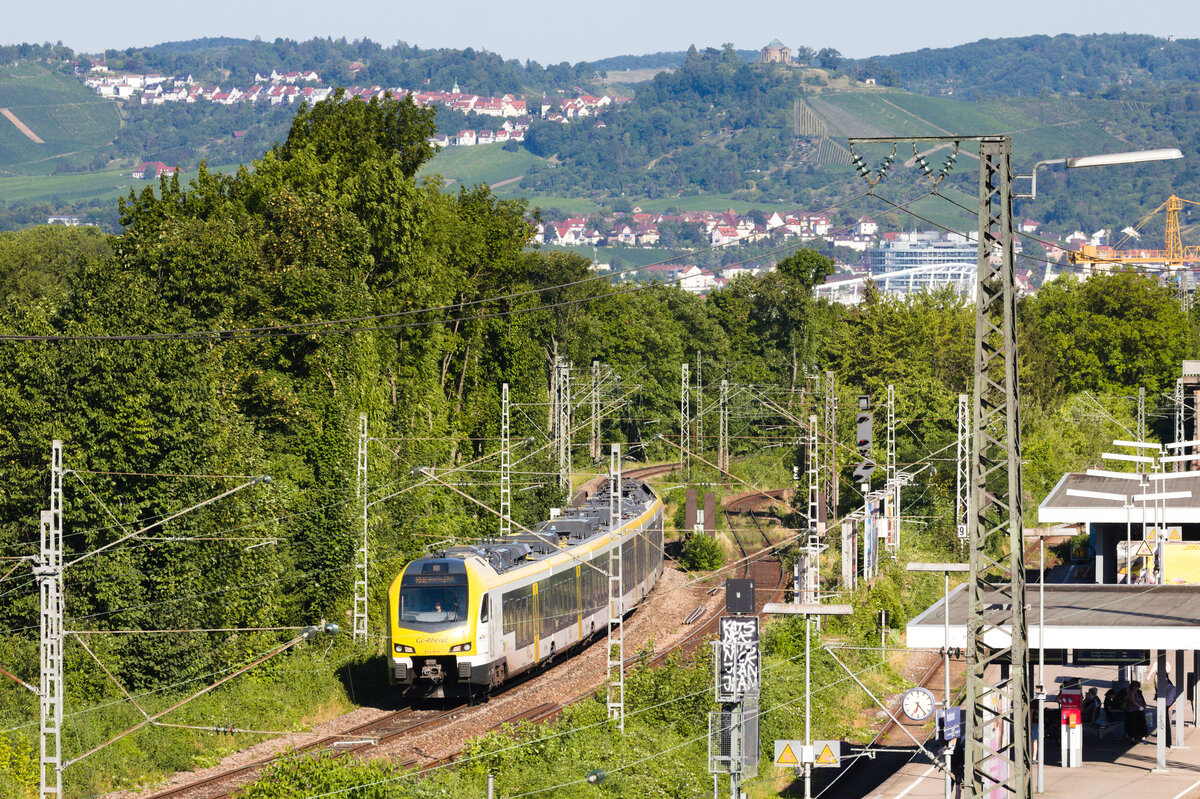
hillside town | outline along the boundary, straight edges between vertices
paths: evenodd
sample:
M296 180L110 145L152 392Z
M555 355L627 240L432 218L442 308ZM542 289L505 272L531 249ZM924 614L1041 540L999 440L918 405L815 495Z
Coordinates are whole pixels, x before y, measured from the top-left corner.
M402 87L352 86L344 89L344 97L366 101L408 95L418 107L436 107L465 114L501 118L506 121L494 129L463 129L455 136L440 134L430 140L438 146L471 146L522 141L534 118L552 123L565 124L594 117L603 111L629 102L631 97L603 95L544 96L532 101L516 95L487 96L464 92L456 82L449 91L414 90ZM273 71L268 75L255 74L255 84L248 87L225 87L197 82L192 75L172 76L157 74L117 74L98 64L83 79L84 84L102 97L148 105L207 102L220 105L259 104L270 106L302 103L312 105L333 96L337 88L321 84L320 76L314 71Z
M599 261L598 248L618 251L623 248L656 249L663 252L698 251L764 243L769 247L789 241L818 242L832 249L838 268L816 292L822 297L849 305L862 301L868 280L883 294L905 294L949 286L966 297L973 292L978 247L975 235L930 231L884 231L874 217L861 216L851 222L836 223L827 213L802 211L738 214L732 209L722 212L647 213L635 207L631 213L614 213L610 218L575 216L535 223L535 243L566 248L592 247L596 258L592 268L599 272L612 272L611 265ZM1113 253L1115 236L1105 228L1090 234L1078 230L1068 233L1048 232L1030 218L1015 225L1022 237L1013 244L1017 255L1028 254L1016 271L1017 289L1030 293L1071 265L1086 274L1113 270L1104 255ZM705 268L686 262L659 264L621 273L621 278L672 283L691 293L704 296L740 276L772 271L775 259L767 253L759 260ZM686 243L663 239L666 227L692 226L695 236ZM1129 226L1118 233L1123 240L1136 242L1141 234Z

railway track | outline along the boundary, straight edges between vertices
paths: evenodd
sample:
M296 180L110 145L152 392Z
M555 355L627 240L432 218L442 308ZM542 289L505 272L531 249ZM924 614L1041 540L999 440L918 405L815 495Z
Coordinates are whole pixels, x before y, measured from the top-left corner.
M846 768L831 773L815 768L813 776L814 797L873 797L877 788L920 751L913 742L914 738L926 746L936 733L924 729L928 722L919 723L909 721L897 708L890 719L881 727L871 741L864 746L851 746L848 754L853 757ZM917 684L930 690L939 698L944 692L943 659L939 656L923 674ZM952 669L952 692L962 690Z
M152 794L147 799L223 799L250 781L267 766L298 753L324 751L338 756L366 752L406 736L452 722L470 707L465 701L446 709L428 710L406 707L340 732L317 736L312 740L281 753L258 759L170 789ZM495 723L493 730L507 723L514 724L524 721L534 723L554 718L561 712L564 703L544 703L534 707L520 711ZM493 696L500 696L532 681L543 672L539 671L518 676ZM401 762L402 766L417 765L415 761ZM584 697L575 697L564 704L569 704ZM445 763L444 759L424 767Z
M284 754L275 755L231 768L205 778L154 794L150 799L174 799L179 796L188 799L226 796L250 780L264 768L286 756L325 749L343 754L358 751L423 727L431 726L451 715L452 711L418 711L411 708L403 708L378 719L355 726L341 733L319 737Z
M786 580L780 561L773 558L758 558L774 546L753 510L766 503L782 498L782 488L776 492L761 492L748 496L735 498L732 510L728 503L724 510L727 522L744 564L743 575L755 580L755 596L756 610L760 615L763 607L767 602L782 601ZM697 608L685 619L685 623L699 625L689 635L672 648L654 655L649 661L651 665L659 665L673 652L678 650L686 656L697 650L710 636L717 635L720 610L699 623L704 614L701 608ZM750 513L759 537L763 540L747 544L731 514ZM760 590L764 586L774 586L767 591ZM720 589L719 585L708 593Z
M147 799L226 799L272 764L300 752L328 752L335 756L365 753L391 741L452 722L465 708L460 705L444 710L434 711L405 707L373 720L336 733L314 736L312 740L282 753L265 757L150 795ZM734 505L734 513L749 513L762 544L755 541L747 546L735 531L735 538L745 557L753 558L767 551L771 544L760 520L751 511L764 503L782 498L782 491L741 497ZM661 664L671 652L681 651L686 655L696 650L708 637L716 632L720 611L703 621L704 612L688 615L687 623L696 625L696 629L674 646L650 658L650 665ZM580 696L568 698L559 702L547 702L520 711L496 723L493 728L521 722L537 723L558 717L565 705L591 695L590 690ZM758 607L782 593L785 578L777 560L763 560L747 565L746 573L754 577L759 585L775 585L770 594L756 598ZM677 468L677 464L663 464L626 471L625 475L631 479L642 479L667 473ZM540 672L519 678L505 687L500 695L541 676ZM426 769L445 762L452 757L422 766ZM400 765L418 765L414 759Z

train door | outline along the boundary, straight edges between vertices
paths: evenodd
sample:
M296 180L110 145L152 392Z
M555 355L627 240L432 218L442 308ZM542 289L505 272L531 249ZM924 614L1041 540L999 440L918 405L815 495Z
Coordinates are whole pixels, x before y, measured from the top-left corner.
M500 600L498 595L494 597L489 593L485 593L481 601L477 638L479 654L495 660L503 650Z

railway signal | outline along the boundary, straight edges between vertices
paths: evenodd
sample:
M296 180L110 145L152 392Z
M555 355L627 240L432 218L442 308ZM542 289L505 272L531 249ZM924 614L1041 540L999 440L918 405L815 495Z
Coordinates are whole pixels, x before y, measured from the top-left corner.
M871 399L870 394L863 394L858 396L858 411L856 419L856 448L863 460L854 470L853 475L855 483L867 483L876 467L876 463L872 460L871 453L873 441L873 421Z

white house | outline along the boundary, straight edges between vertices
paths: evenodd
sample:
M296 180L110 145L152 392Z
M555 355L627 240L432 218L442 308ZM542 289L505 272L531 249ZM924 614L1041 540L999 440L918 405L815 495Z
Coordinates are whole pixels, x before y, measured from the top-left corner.
M713 289L716 283L716 278L709 272L701 270L698 266L690 266L678 276L678 285L682 290L695 294L704 294Z

